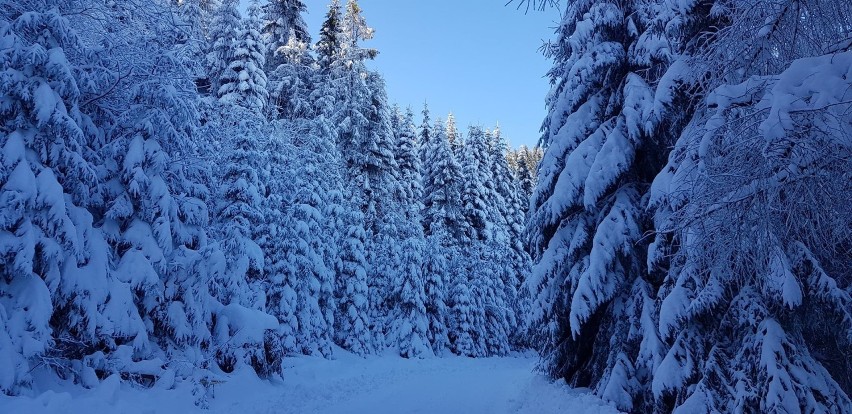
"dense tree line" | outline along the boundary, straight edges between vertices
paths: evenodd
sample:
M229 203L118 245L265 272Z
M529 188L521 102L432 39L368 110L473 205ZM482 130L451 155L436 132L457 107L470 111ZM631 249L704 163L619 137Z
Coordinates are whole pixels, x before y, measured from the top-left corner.
M546 48L554 63L542 144L545 150L531 204L527 235L535 266L524 287L533 299L526 323L531 341L542 351L541 369L576 386L588 387L623 410L635 412L852 412L852 263L849 259L852 245L852 91L852 10L845 1L821 0L792 1L664 0L603 1L571 0L563 3L564 12L556 40Z
M535 157L510 155L500 131L471 127L466 136L457 131L453 118L432 120L427 108L419 124L412 112L390 105L382 77L365 64L379 52L362 45L373 36L357 1L331 2L317 42L313 43L302 16L307 7L299 0L254 1L242 17L236 0L115 2L52 0L0 2L0 300L0 390L9 394L26 393L38 372L51 372L89 387L111 375L148 385L190 380L198 385L200 405L217 375L248 367L264 378L281 374L283 356L298 354L331 356L336 346L361 355L392 350L407 358L449 353L472 356L505 355L524 340L513 332L522 306L520 287L530 268L529 258L520 242Z

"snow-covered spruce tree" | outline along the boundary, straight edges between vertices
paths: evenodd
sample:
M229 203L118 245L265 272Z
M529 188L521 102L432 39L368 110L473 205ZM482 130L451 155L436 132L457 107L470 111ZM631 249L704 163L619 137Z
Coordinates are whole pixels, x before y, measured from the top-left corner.
M296 331L298 327L296 316L296 296L295 285L290 268L292 263L285 249L281 248L288 223L285 219L287 195L295 191L291 186L290 173L287 163L289 158L295 154L291 141L292 129L277 123L270 125L266 138L259 142L263 159L262 175L266 180L263 186L264 191L261 203L262 219L256 240L263 253L264 259L264 278L262 283L265 293L265 312L279 320L275 330L266 332L264 342L264 352L267 368L280 368L282 358L296 351ZM270 376L275 370L259 373L263 376Z
M498 187L501 176L497 173L501 160L505 166L505 159L491 131L483 131L477 127L473 127L463 149L465 215L469 232L461 246L472 254L466 255L468 272L471 279L471 292L475 308L473 325L476 329L472 334L480 355L505 355L509 349L508 334L515 322L514 300L518 278L514 255L511 246L508 222L508 202Z
M224 135L220 141L226 149L223 154L216 158L221 168L217 170L216 178L218 185L213 224L225 258L227 278L216 286L219 290L214 294L222 304L238 303L254 309L265 311L266 307L263 285L264 275L264 254L258 243L260 229L267 211L261 207L265 190L259 174L263 164L260 142L264 122L257 112L224 103L221 107L222 114L216 126ZM261 344L250 344L248 349L233 349L230 345L218 350L219 359L239 358L255 367L258 372L269 372Z
M529 272L531 263L522 240L524 228L524 218L517 192L514 176L510 168L506 157L508 149L498 127L492 133L490 145L490 159L491 171L495 188L495 209L500 218L500 228L496 229L495 234L499 249L494 258L495 262L501 263L499 274L502 280L505 298L507 323L511 326L515 326L518 314L518 291L522 282Z
M255 1L249 6L248 18L241 22L234 41L232 54L227 66L220 74L217 93L220 102L238 106L258 114L262 114L268 102L267 77L264 71L266 46L262 40L259 31L260 21L258 17L260 10Z
M324 107L334 111L330 118L337 127L337 143L343 159L346 179L352 189L352 195L364 215L367 240L368 279L370 283L371 327L377 348L383 348L388 326L389 310L394 307L390 287L400 268L399 255L403 217L398 196L401 191L398 176L398 168L393 155L393 134L390 111L383 79L378 74L367 71L364 61L377 55L375 50L363 48L359 43L372 37L373 30L366 25L357 1L351 0L346 3L346 11L341 21L337 38L341 49L332 56L323 88L329 91ZM335 102L330 107L327 102Z
M335 338L340 346L358 355L365 355L373 352L373 342L371 338L369 316L369 302L365 252L366 236L363 226L363 214L353 205L348 209L342 211L339 219L344 231L340 238L339 267L337 278L337 292L336 297L338 309L338 315L336 319Z
M206 59L210 95L218 97L221 84L220 80L234 60L236 53L236 42L242 27L242 20L238 8L239 0L222 0L221 5L216 8L211 22L208 37L209 47Z
M320 233L322 216L320 210L311 203L318 200L318 196L313 194L310 187L303 189L297 189L287 202L284 231L282 238L285 242L282 247L286 250L291 265L286 269L286 285L291 286L295 293L295 321L299 324L293 329L296 337L297 351L309 355L318 353L327 356L331 355L330 340L331 330L325 318L319 302L323 281L328 270L322 260L322 253L316 235ZM307 184L296 175L297 180L302 184Z
M267 48L265 72L272 74L281 64L289 63L286 55L280 53L280 49L289 45L300 44L309 45L311 41L310 35L302 14L308 11L303 0L271 0L263 7L264 19L262 31Z
M849 74L852 67L852 54L848 51L850 11L823 2L775 3L756 1L726 4L724 24L704 48L683 51L680 61L698 71L672 74L676 80L714 91L695 109L695 117L682 134L664 170L655 180L650 205L655 209L659 232L649 254L649 262L667 269L661 293L660 332L671 347L654 376L653 390L668 411L845 412L851 410L852 372L848 352L852 338L852 325L848 252L850 228L848 219L850 155Z
M425 189L426 185L428 172L429 153L432 144L431 140L433 135L432 130L430 111L429 112L428 104L424 103L424 106L421 112L422 117L422 121L417 133L417 141L421 166L420 174L423 180L423 186ZM425 190L423 196L426 196Z
M421 173L420 145L417 139L417 132L414 123L414 113L409 107L403 115L398 107L394 107L393 116L396 121L394 125L394 137L395 145L394 156L399 168L399 180L403 188L402 198L401 202L406 210L406 220L410 222L420 222L422 206L421 201L423 190L423 180Z
M424 252L424 286L426 314L429 322L428 331L428 340L435 354L440 355L449 347L448 328L449 311L447 306L448 290L445 280L449 268L448 261L454 258L452 254L456 241L450 229L460 229L461 217L460 195L458 188L461 173L450 150L444 134L444 127L440 120L436 120L435 130L437 134L433 133L428 107L424 105L423 120L418 136L419 140L420 174L423 182L421 223L426 236ZM446 214L448 210L457 214L454 216Z
M16 394L30 384L35 369L41 366L67 373L71 365L81 368L79 361L99 351L111 352L119 344L135 337L145 338L145 330L130 298L130 286L116 277L110 266L108 247L87 208L96 203L101 192L90 145L95 131L90 118L81 109L82 102L102 81L96 78L100 73L82 71L79 67L87 58L96 63L55 2L34 1L0 7L1 68L0 95L4 97L4 104L0 110L0 237L0 326L0 393ZM80 375L73 378L93 387L97 381L92 369L79 369Z
M428 337L429 322L426 312L426 304L423 265L424 243L421 232L420 237L405 237L399 250L398 286L393 286L394 308L391 312L393 316L391 325L388 329L392 332L391 336L396 339L400 355L406 358L423 357L433 354ZM415 224L413 228L420 227Z
M339 89L337 99L336 112L331 119L334 124L338 126L338 144L346 167L349 181L358 182L357 186L361 192L362 210L366 213L367 195L364 194L368 169L367 162L373 162L375 167L380 170L386 167L385 163L374 157L385 158L393 157L389 140L392 138L389 110L381 78L368 72L364 62L375 57L377 52L373 49L366 49L361 46L362 41L372 39L373 29L367 26L357 1L351 0L346 3L345 13L340 22L336 37L339 44L339 50L330 56L330 64L334 65L339 72L330 79L327 87ZM381 148L371 146L382 144Z
M373 126L374 129L383 128L384 139L389 139L390 129L390 119L387 115L388 108L372 108L372 97L378 92L369 87L366 80L369 76L363 60L371 58L370 49L363 49L359 42L372 38L372 29L367 27L356 2L347 3L345 16L340 18L334 8L330 9L327 23L339 31L328 39L321 35L322 48L318 45L321 72L327 75L322 88L328 90L325 94L329 95L321 110L327 109L333 111L329 118L337 128L337 141L346 169L347 179L351 181L362 176L364 160L366 151L361 148L369 138L370 121L384 122L383 125ZM337 46L337 50L327 49L333 46ZM377 116L385 116L380 121ZM358 194L363 200L363 194ZM327 29L324 25L323 32Z
M529 150L523 146L518 150L517 168L515 172L518 188L518 198L522 200L521 204L524 214L528 211L528 201L532 195L534 188L534 176L536 170L531 168L525 156Z
M326 17L320 29L320 37L315 47L317 58L317 63L322 72L326 72L336 65L341 57L342 44L341 27L342 22L340 0L331 0Z
M397 339L400 355L407 358L427 356L433 354L428 337L429 324L426 313L424 258L425 240L420 222L422 206L420 202L422 187L420 172L419 150L416 140L416 132L413 119L413 112L409 109L404 117L396 106L392 115L394 132L395 150L394 156L399 168L398 179L402 190L397 194L401 218L401 226L398 231L402 241L399 274L400 285L393 286L396 305L393 310L393 336Z
M483 242L493 238L494 222L494 214L491 203L494 194L492 177L489 170L489 152L485 133L481 127L471 126L466 143L463 149L462 159L463 187L462 193L463 213L466 221L464 239L463 244L471 244L477 242Z
M272 118L292 120L299 119L309 119L314 115L315 109L311 101L311 96L316 85L314 83L323 79L316 74L314 69L310 64L309 44L298 40L297 36L290 36L288 43L278 48L277 53L283 56L282 63L275 68L269 75L270 104L267 111Z
M382 337L386 337L393 321L392 312L398 305L399 296L394 294L405 273L404 269L413 267L405 260L419 260L417 256L404 255L403 244L409 237L410 224L406 222L407 208L417 208L405 205L403 186L400 180L400 171L394 155L394 136L392 126L392 117L383 79L378 73L368 72L366 78L369 94L369 105L365 111L367 123L361 141L351 150L360 152L349 156L352 160L351 177L360 193L369 239L367 247L369 270L371 314L376 340L381 348ZM396 342L394 337L387 337L388 341Z
M321 114L329 123L335 133L335 144L338 140L337 122L341 121L338 105L344 101L344 92L348 92L346 85L349 80L346 76L343 54L343 37L341 33L342 16L339 0L332 0L320 31L320 38L314 47L316 54L316 67L310 78L311 87L310 96L310 103L314 114Z
M425 302L424 302L426 317L428 321L427 336L430 346L436 356L442 356L449 346L448 331L448 325L449 310L446 302L448 291L445 280L450 270L447 259L449 255L446 246L450 245L449 235L443 232L439 232L426 238L423 253L423 270Z
M314 201L323 214L321 233L315 235L321 248L322 258L327 270L321 284L319 306L337 344L354 352L365 354L373 351L372 340L367 329L369 308L367 300L366 267L364 245L366 239L363 216L358 208L359 204L349 193L350 189L345 188L341 157L335 142L336 135L333 126L324 116L319 115L302 127L308 129L294 135L294 143L301 151L305 151L307 158L314 167L306 169L311 184L318 198ZM306 121L297 121L297 125ZM364 269L363 275L359 269Z
M299 157L287 160L287 173L278 178L285 184L284 223L279 247L288 259L288 266L283 269L284 275L280 276L286 287L285 292L293 296L285 296L287 303L282 303L279 315L288 316L288 320L298 325L283 328L295 336L296 353L331 355L334 323L334 292L333 265L325 256L331 237L326 231L326 210L322 177L326 176L328 167L324 162L326 154L314 152L309 146L311 141L322 139L314 133L314 126L309 122L296 122L294 126L292 142Z
M139 82L130 92L130 98L137 104L122 114L105 150L110 160L108 175L110 189L103 227L107 233L118 261L118 272L125 275L135 290L137 305L142 313L151 338L162 352L194 355L193 363L201 363L202 349L211 343L211 326L214 300L207 286L218 284L214 279L230 287L223 264L224 258L207 241L208 211L204 199L208 190L200 183L199 172L191 164L174 159L183 154L190 157L193 152L190 136L196 117L190 85L169 84L163 79L153 79L147 82ZM135 347L144 349L148 345L136 343Z
M653 114L654 91L652 86L667 66L665 39L644 35L655 13L654 3L638 0L623 2L579 0L568 2L555 42L548 50L555 63L550 72L552 88L547 100L549 114L544 123L541 143L545 149L528 219L529 247L536 265L525 286L533 297L526 324L543 357L540 368L554 378L563 378L574 386L587 386L625 411L649 409L655 404L648 383L665 351L657 335L654 297L659 278L648 274L642 233L653 228L645 212L643 199L654 176L663 166L669 143Z
M424 193L423 227L426 235L441 234L441 239L445 246L457 246L464 236L466 222L463 213L462 197L463 177L461 167L451 149L444 132L444 126L440 119L436 119L435 124L431 129L433 133L429 146L425 152L426 160L423 165Z
M266 17L264 29L264 39L269 42L266 69L269 80L270 99L269 114L274 118L294 120L300 118L308 119L313 117L314 111L311 101L313 90L322 79L315 73L313 57L310 53L311 41L306 25L301 15L307 10L302 0L277 0L268 3L265 7Z
M471 249L474 253L475 259L468 262L472 265L469 269L472 279L472 295L476 309L474 313L474 339L479 349L479 356L505 356L510 350L510 334L514 321L514 312L506 296L506 288L503 281L506 273L511 271L506 259L508 255L507 243L498 238L494 238L484 243L478 244Z
M852 298L849 293L848 263L841 247L849 244L850 227L847 214L836 214L852 201L847 188L850 167L850 102L836 91L849 84L852 52L798 59L780 75L754 77L741 84L719 87L708 97L708 115L686 130L665 171L654 182L659 191L653 200L668 206L664 231L671 233L677 246L661 296L660 331L673 345L654 377L654 392L677 411L744 409L765 412L843 412L851 410L848 351L852 336Z
M147 325L149 342L135 341L133 350L123 348L114 361L106 360L104 364L124 364L127 370L136 369L132 363L139 358L159 358L168 363L166 372L148 368L151 372L126 372L132 375L161 375L168 380L172 373L196 378L213 374L208 369L216 352L226 346L235 348L262 343L264 329L274 327L276 321L235 301L224 305L212 294L236 284L226 270L226 262L212 233L208 213L209 163L204 161L198 127L197 94L189 74L173 52L175 34L169 19L160 19L168 10L160 2L136 3L131 2L103 8L98 11L125 21L123 25L110 26L110 32L87 31L88 35L109 37L108 59L104 61L114 73L129 73L124 77L119 77L91 104L102 111L103 121L110 125L101 154L104 160L103 174L107 184L103 211L96 211L118 264L118 273L132 279L137 307Z
M335 148L329 135L318 133L317 123L322 121L294 120L271 122L266 143L265 175L269 178L266 186L265 229L260 242L266 256L267 311L278 318L280 325L277 331L269 336L270 351L267 358L276 359L294 353L331 355L331 342L335 320L334 280L333 271L337 266L329 255L329 245L338 243L329 229L337 223L329 224L332 215L328 213L332 197L340 185L334 158L326 150Z
M458 355L473 357L482 356L474 340L473 333L476 328L474 302L471 296L470 281L467 270L456 266L464 264L457 263L459 256L454 256L450 268L464 270L453 272L449 282L451 286L449 298L450 312L448 332L448 337L451 351Z
M447 118L446 125L446 136L454 155L458 158L461 158L463 145L464 144L462 134L458 130L454 114L450 113Z

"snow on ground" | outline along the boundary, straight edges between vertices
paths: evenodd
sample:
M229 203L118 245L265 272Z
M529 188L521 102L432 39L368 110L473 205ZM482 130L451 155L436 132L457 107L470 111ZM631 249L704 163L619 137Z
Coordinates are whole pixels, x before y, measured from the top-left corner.
M408 360L393 356L372 357L364 359L339 351L335 360L308 357L290 358L285 361L285 378L275 383L260 381L247 374L233 375L228 382L218 385L208 413L275 414L445 413L486 414L519 413L544 414L551 413L594 414L617 413L617 410L584 391L571 389L563 384L552 384L540 375L531 372L536 359L527 357L473 359L453 357L418 360ZM97 413L181 413L204 412L193 405L194 398L189 387L178 387L173 390L140 390L108 380L94 390L58 389L47 391L34 398L0 396L0 412L35 414L76 412Z

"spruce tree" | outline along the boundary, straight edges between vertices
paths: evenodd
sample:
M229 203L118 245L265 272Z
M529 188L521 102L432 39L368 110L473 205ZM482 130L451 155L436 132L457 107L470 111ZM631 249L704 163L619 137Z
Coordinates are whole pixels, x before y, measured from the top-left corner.
M370 332L368 288L365 251L366 239L366 234L363 227L363 216L357 208L351 208L342 213L341 223L344 227L344 232L341 236L340 263L337 280L337 297L338 308L337 325L335 332L338 345L358 355L365 355L373 352L373 343Z
M341 26L342 22L340 0L332 0L328 7L329 9L320 30L320 37L315 47L317 55L317 62L322 72L327 73L341 57L340 54L342 46Z
M426 302L424 257L425 241L422 229L420 225L422 206L420 202L422 190L420 171L419 149L417 145L413 114L409 108L404 117L396 106L393 115L395 150L394 157L399 168L398 179L402 190L398 195L398 200L401 219L399 233L402 243L399 272L402 285L395 294L397 303L394 310L394 328L400 350L400 355L407 357L418 357L433 354L428 336L429 324L426 312Z
M259 8L255 1L249 8L248 18L241 22L239 29L236 33L231 54L231 59L226 68L221 73L218 84L220 85L217 92L220 102L239 106L257 114L263 114L268 101L269 95L267 88L267 77L264 71L266 46L261 38L258 30L260 25L259 15Z
M653 379L653 394L671 411L845 412L850 409L852 363L845 356L852 332L847 259L835 249L848 243L849 221L835 212L850 202L847 187L849 164L848 127L849 104L828 91L849 88L850 52L836 42L844 36L837 22L852 20L848 7L825 9L826 2L774 3L757 0L734 5L714 14L702 3L683 10L664 10L659 18L681 33L674 63L660 82L661 110L674 121L671 130L679 136L667 164L654 181L649 202L654 212L658 233L648 252L648 262L664 274L660 294L659 330L669 348ZM681 70L684 65L700 69L701 77ZM717 34L708 42L697 42L709 32ZM806 40L798 36L803 30L813 34ZM681 99L697 91L710 93Z
M653 83L665 68L665 58L647 54L661 49L641 49L637 42L650 24L645 2L574 1L567 4L556 42L550 52L555 64L551 71L552 89L548 99L549 114L544 123L542 145L546 148L528 222L530 247L536 266L526 284L534 300L528 317L543 356L542 368L554 378L564 378L572 385L593 388L598 395L615 402L621 410L646 409L654 404L648 384L664 350L654 326L654 289L658 281L649 274L643 252L642 233L653 228L641 201L666 152L665 143L653 139ZM651 47L653 38L641 37Z
M141 283L141 278L130 278L113 272L109 249L104 236L94 225L93 216L87 209L95 206L102 191L90 144L96 133L91 118L80 109L86 95L99 80L77 67L85 63L72 59L93 56L69 26L69 21L55 8L22 4L34 9L0 8L0 21L4 21L1 35L7 42L1 53L3 79L0 88L5 103L0 110L0 232L2 257L0 268L0 357L5 361L0 368L0 391L14 395L30 385L34 369L45 362L57 369L66 369L62 361L90 357L94 349L115 350L117 342L138 340L140 344L147 340L145 329L130 297L130 283ZM88 366L81 374L89 387L98 380Z
M450 243L447 234L435 234L425 239L423 271L424 275L425 312L428 320L427 337L431 348L436 355L441 356L449 346L448 325L449 310L447 304L448 289L445 280L450 271L447 258L448 254L447 247Z
M222 79L236 55L235 44L242 26L240 14L238 8L238 0L223 0L221 5L214 12L209 33L210 46L208 50L206 61L211 95L218 98Z
M424 164L424 199L423 222L424 231L427 236L436 235L442 235L439 239L451 245L457 245L463 239L466 226L465 218L463 214L462 194L463 178L461 167L452 151L446 138L441 120L437 119L433 128L434 134L430 141L430 145L426 152L427 160Z
M263 26L261 30L267 47L265 55L265 65L263 69L270 74L277 70L280 65L294 62L288 61L286 54L282 53L281 48L294 44L301 44L310 45L311 39L307 26L302 16L308 9L302 0L271 0L263 7L264 17Z
M491 179L488 162L489 156L485 132L482 128L471 126L466 144L463 149L462 160L462 171L464 179L462 196L463 212L465 219L465 234L464 245L488 240L493 237L492 232L494 228L491 199L493 195L493 185Z
M424 103L424 106L421 112L422 116L422 122L419 128L417 138L418 140L419 154L421 165L421 176L423 179L423 184L424 188L428 186L429 174L428 170L429 166L430 157L429 153L432 147L432 142L431 119L428 104Z
M258 243L264 253L264 282L266 301L266 312L280 321L275 331L268 332L265 339L266 349L265 355L269 365L280 367L282 358L297 351L296 336L298 322L296 315L296 300L295 281L290 270L292 262L285 249L281 248L283 237L287 231L286 211L288 194L295 190L290 185L290 180L286 179L292 172L288 167L288 155L295 153L295 149L290 141L291 137L286 134L286 130L280 125L275 125L266 139L261 141L265 167L263 173L266 179L262 204L263 220L258 237Z
M473 308L476 304L472 297L468 269L461 268L463 272L458 272L451 278L450 301L450 313L448 335L451 351L458 355L473 357L480 356L474 337L475 323L480 321L475 320L474 314L477 310ZM453 254L452 268L459 269L457 261L458 256Z
M227 272L234 277L227 279L233 286L220 286L224 290L216 295L222 303L246 303L260 299L260 307L264 308L259 283L262 278L264 261L263 253L257 243L257 230L263 220L262 215L267 213L261 209L262 194L265 192L258 173L263 161L259 152L260 120L252 113L227 106L222 109L229 112L218 126L226 135L221 142L230 150L218 159L224 165L217 177L219 184L215 214L215 224L227 262Z
M463 144L463 138L456 125L456 122L454 114L450 113L447 118L446 125L446 136L454 155L457 157L461 157L462 153Z
M269 75L270 104L268 106L268 112L272 118L292 120L301 119L308 119L315 115L315 109L311 99L318 82L322 86L321 77L316 76L314 68L310 64L309 44L299 41L296 36L290 36L288 43L278 48L277 53L282 54L284 58L282 63L275 68Z

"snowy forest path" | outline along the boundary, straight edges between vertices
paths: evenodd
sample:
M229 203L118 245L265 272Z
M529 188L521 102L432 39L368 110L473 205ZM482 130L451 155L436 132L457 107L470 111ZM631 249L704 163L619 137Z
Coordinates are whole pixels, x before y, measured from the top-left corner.
M562 384L553 384L532 370L537 360L533 357L489 358L476 359L453 357L418 360L408 360L397 357L371 357L363 359L346 354L335 360L325 360L317 358L296 358L286 361L284 385L276 395L269 395L269 401L255 401L252 407L241 407L239 403L229 408L244 414L251 412L265 413L370 414L393 413L486 413L490 414L517 413L616 413L615 409L584 392L573 390Z

